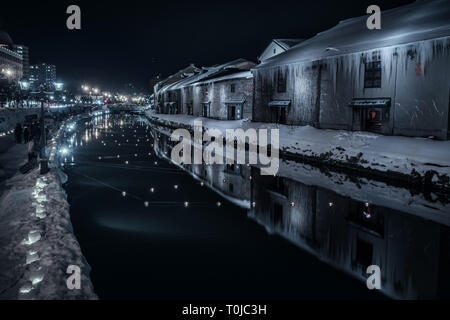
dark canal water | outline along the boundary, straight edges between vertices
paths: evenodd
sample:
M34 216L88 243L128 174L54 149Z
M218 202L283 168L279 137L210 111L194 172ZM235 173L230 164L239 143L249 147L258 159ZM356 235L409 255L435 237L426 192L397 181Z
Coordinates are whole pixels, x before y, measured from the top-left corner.
M66 187L71 205L71 217L74 230L83 252L92 269L91 278L100 299L278 299L313 298L363 299L448 297L450 257L449 209L448 196L433 194L425 195L382 183L320 170L303 164L283 162L278 177L260 176L258 169L245 166L193 165L181 169L167 161L164 154L170 154L171 142L138 115L104 115L78 122L73 131L67 134L67 153L61 156L70 180ZM368 290L366 268L370 265L380 265L382 290Z

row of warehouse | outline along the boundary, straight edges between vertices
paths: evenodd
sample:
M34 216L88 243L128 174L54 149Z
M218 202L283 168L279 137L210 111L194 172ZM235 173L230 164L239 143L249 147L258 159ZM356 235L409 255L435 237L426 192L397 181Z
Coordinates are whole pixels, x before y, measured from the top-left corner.
M200 68L191 65L154 85L154 107L159 113L172 114L181 114L225 120L249 119L253 121L297 125L310 125L318 128L369 131L383 134L450 139L450 2L443 0L430 1L418 1L409 5L382 12L382 30L369 30L366 26L366 16L349 19L341 22L336 26L309 39L274 39L259 57L259 65L241 58L221 65Z

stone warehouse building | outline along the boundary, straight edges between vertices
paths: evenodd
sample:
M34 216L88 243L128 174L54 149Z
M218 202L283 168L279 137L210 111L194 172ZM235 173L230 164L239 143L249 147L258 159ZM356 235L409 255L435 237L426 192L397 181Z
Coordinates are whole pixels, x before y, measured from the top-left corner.
M195 72L187 73L183 72L181 77L176 81L168 83L159 83L155 89L155 93L158 102L157 109L160 113L173 114L185 114L225 120L236 120L252 117L253 103L253 75L249 70L256 64L244 59L238 59L221 65L195 70Z
M366 26L367 16L349 19L341 22L336 26L294 46L288 50L264 61L252 70L254 77L254 104L253 121L264 122L273 122L296 125L310 125L321 128L370 131L385 134L425 137L434 136L440 139L448 139L450 135L449 127L450 119L449 105L450 83L450 1L418 1L413 4L381 12L381 30L369 30Z

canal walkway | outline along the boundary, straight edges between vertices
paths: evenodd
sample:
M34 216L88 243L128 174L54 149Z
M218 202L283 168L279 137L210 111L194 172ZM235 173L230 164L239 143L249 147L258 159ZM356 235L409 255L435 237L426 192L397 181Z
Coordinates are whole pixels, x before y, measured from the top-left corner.
M181 128L193 129L194 121L202 121L203 129L214 128L220 130L225 138L226 129L279 129L280 145L280 158L295 159L344 169L357 173L368 173L393 180L397 179L413 184L433 185L435 187L450 190L450 141L438 141L433 139L396 136L386 136L368 132L321 129L317 129L310 126L293 126L269 123L250 122L249 120L241 120L227 121L179 114L175 115L157 114L152 110L146 111L146 115L151 121L165 126L170 129Z

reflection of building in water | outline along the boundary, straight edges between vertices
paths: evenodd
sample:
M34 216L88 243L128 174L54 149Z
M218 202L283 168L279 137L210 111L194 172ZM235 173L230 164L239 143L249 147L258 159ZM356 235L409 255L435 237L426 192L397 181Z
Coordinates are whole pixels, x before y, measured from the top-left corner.
M449 297L447 288L450 283L450 276L446 273L450 266L450 233L448 227L405 212L373 204L369 201L359 201L319 186L308 185L292 179L282 177L260 176L260 169L246 166L198 165L183 165L184 169L191 173L228 199L239 204L250 202L250 216L272 233L279 234L326 263L350 274L365 283L368 276L365 271L369 265L378 265L381 270L382 291L387 295L394 298L422 298ZM176 143L170 141L166 135L154 132L158 139L154 149L169 158L171 149Z
M195 164L189 165L187 164L182 167L197 178L203 181L210 187L234 203L243 206L249 206L250 192L251 186L250 173L251 169L247 165L231 164L216 165ZM179 142L172 142L167 135L153 131L153 135L157 137L155 140L155 149L159 154L170 158L172 148ZM194 151L192 147L192 160Z
M251 210L251 216L272 232L280 234L324 261L355 276L365 282L367 278L366 267L372 264L380 266L382 275L382 291L389 296L397 298L431 298L441 295L450 282L447 273L450 257L449 246L450 234L447 228L426 220L391 209L353 200L320 187L309 186L297 181L278 177L259 176L259 169L252 168L252 200L255 206Z

